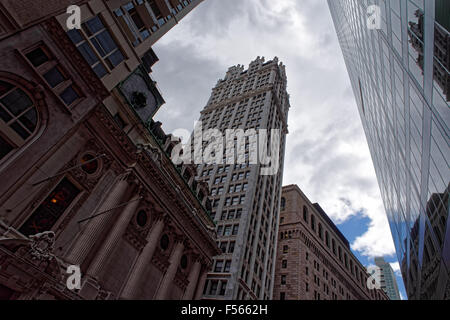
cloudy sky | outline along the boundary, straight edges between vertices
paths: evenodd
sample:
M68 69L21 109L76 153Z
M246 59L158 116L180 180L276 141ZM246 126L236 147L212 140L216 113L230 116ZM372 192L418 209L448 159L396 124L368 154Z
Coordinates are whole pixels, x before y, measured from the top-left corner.
M373 256L384 255L387 261L392 262L403 296L405 295L393 243L361 122L326 0L205 0L153 47L160 60L154 67L152 77L157 81L166 103L155 116L156 120L161 121L166 132L172 132L177 129L191 130L218 79L223 78L228 67L239 64L247 65L258 56L264 56L268 60L276 56L286 65L291 106L285 163L284 185L297 184L311 200L320 204L350 241L352 249L364 265L373 264Z

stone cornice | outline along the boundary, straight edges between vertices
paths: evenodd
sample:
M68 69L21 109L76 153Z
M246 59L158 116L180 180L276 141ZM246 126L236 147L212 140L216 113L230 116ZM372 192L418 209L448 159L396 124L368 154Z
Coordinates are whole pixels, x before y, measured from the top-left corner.
M162 156L162 163L156 163L147 152L137 152L138 149L124 132L118 128L108 111L102 105L96 106L95 114L96 118L100 120L100 125L104 126L110 135L108 141L104 141L105 145L112 146L110 136L116 141L130 160L134 160L134 170L141 179L143 184L148 186L148 190L155 199L160 199L159 206L169 208L168 210L174 220L178 222L180 228L191 226L196 232L187 233L189 237L200 236L202 243L209 243L209 248L199 248L200 252L206 250L211 254L215 255L218 250L215 240L211 236L209 232L199 222L183 201L184 196L180 195L181 189L175 190L168 179L162 175L161 167L167 166L163 161L171 161ZM165 197L169 201L162 202L161 195L165 195ZM153 189L158 185L158 193ZM198 210L203 210L199 204ZM180 212L182 214L173 215Z

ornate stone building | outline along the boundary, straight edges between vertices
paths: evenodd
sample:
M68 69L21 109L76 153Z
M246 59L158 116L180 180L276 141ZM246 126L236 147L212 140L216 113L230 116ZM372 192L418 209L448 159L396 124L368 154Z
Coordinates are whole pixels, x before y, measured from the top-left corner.
M285 300L389 300L388 296L381 290L370 290L366 284L369 277L366 269L352 253L348 241L342 234L318 204L312 204L297 185L284 186L282 190L280 221L276 265L274 293L274 299Z
M0 5L0 202L0 299L193 299L201 296L206 275L212 264L211 257L220 253L215 240L215 227L209 216L208 186L194 181L195 167L188 165L174 166L168 155L175 142L150 119L164 101L149 73L157 58L150 46L201 1L61 1L3 1ZM76 3L81 7L82 26L80 30L66 30L66 7ZM81 268L81 287L70 291L66 281L72 274L66 272L71 264Z
M234 142L237 151L230 154L227 150L218 155L222 163L200 165L198 170L199 180L208 184L211 190L210 197L213 203L212 218L216 221L219 244L223 252L214 258L213 270L209 274L203 298L213 300L272 300L275 266L276 246L286 138L288 131L287 120L290 107L287 85L286 66L276 58L266 61L264 57L257 57L246 70L240 65L230 67L224 78L219 80L214 88L207 104L201 113L200 120L206 130L219 129L227 141L226 130L240 130L244 138ZM259 133L267 131L268 135L267 150L271 157L270 166L261 160L261 135L258 139L259 143L252 138L252 132ZM252 161L258 152L260 162Z

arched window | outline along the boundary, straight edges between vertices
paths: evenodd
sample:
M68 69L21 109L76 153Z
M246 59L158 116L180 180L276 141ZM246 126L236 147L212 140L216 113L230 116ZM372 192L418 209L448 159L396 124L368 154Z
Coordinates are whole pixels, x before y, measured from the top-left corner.
M334 239L332 239L332 250L334 255L336 255L336 244Z
M311 228L314 232L316 228L315 220L315 216L313 215L311 215Z
M285 207L286 201L284 197L282 197L281 200L281 211L284 211L285 209Z
M325 242L327 247L330 247L329 236L329 235L328 231L325 231Z
M319 237L322 241L323 239L323 229L321 223L319 223L318 228L319 233Z
M303 206L303 218L305 222L308 222L308 210L306 206Z
M0 80L0 160L13 150L21 147L33 134L37 128L38 118L38 114L35 105L27 93L20 88L8 82Z

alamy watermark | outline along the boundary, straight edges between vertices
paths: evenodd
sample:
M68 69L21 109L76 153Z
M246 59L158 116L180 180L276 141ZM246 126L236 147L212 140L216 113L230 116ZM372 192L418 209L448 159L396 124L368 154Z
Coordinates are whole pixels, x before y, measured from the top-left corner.
M66 13L70 15L69 16L66 21L66 25L68 29L68 30L77 29L81 29L81 10L79 6L75 5L72 5L67 8Z
M367 28L370 30L377 30L381 29L381 10L380 6L376 5L369 5L367 9Z
M369 276L367 280L367 288L371 290L377 289L377 290L381 289L381 268L380 268L376 266L369 266L367 269L367 274L368 272Z
M198 121L194 126L194 131L191 136L186 129L178 129L173 132L179 134L184 138L171 150L171 159L175 165L184 164L195 164L220 165L225 164L229 165L240 164L261 165L260 175L276 175L279 169L280 155L281 133L281 129L249 129L244 131L243 129L226 129L224 133L218 129L211 129L203 130L203 126L202 121ZM178 137L172 135L172 141L179 141Z
M66 281L66 285L69 290L72 290L81 289L81 271L80 266L76 265L69 265L67 268L66 273L70 276L68 276Z

